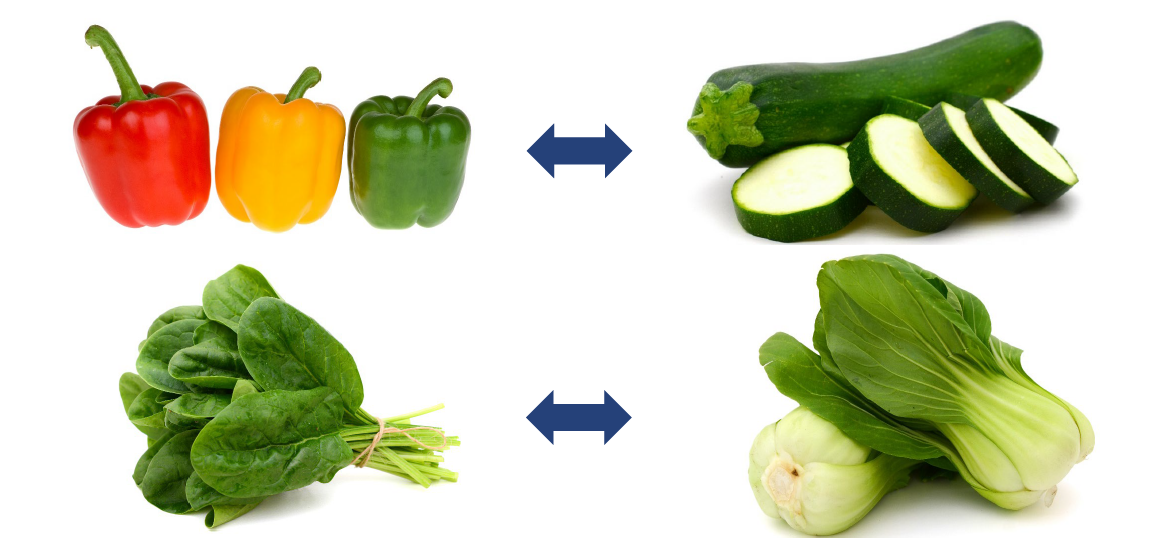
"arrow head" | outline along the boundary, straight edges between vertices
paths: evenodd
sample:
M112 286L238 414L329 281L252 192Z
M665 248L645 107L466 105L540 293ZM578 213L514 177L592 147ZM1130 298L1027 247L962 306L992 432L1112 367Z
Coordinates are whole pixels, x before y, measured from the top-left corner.
M605 128L605 139L603 152L604 156L603 162L605 165L605 176L607 176L631 153L631 149L607 126Z
M527 152L553 177L555 176L555 166L554 162L555 154L554 150L555 136L555 132L554 125L551 125L547 131L529 148Z
M554 444L554 431L551 417L554 401L553 402L554 393L552 390L547 397L526 417L532 423L539 432L548 439L551 444ZM552 137L553 128L551 127L550 132Z
M604 445L632 418L609 394L604 391L603 415L604 433Z

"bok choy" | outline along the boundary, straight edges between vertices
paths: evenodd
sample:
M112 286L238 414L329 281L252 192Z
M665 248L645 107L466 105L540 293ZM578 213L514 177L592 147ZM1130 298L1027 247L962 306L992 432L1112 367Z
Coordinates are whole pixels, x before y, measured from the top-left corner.
M761 364L779 391L839 429L847 438L886 455L925 462L957 473L982 496L1006 509L1021 509L1041 500L1050 505L1060 480L1094 448L1094 432L1088 419L1077 408L1038 385L1021 367L1021 350L995 337L987 308L977 297L938 276L893 255L857 256L824 264L817 278L820 302L813 339L815 352L785 333L776 333L760 349Z
M886 493L905 486L909 481L909 473L921 462L880 453L849 438L835 426L814 414L806 408L800 406L779 421L765 427L755 439L751 451L749 477L756 500L765 513L775 518L780 518L796 530L813 535L830 535L846 530L865 516Z

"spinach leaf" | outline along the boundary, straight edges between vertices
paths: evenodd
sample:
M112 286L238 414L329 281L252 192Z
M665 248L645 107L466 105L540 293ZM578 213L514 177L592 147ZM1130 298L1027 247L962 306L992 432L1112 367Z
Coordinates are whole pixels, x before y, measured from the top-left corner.
M232 505L241 505L256 504L262 501L265 497L249 498L231 498L220 493L205 483L197 472L193 472L185 484L186 498L193 512L209 506Z
M198 430L205 426L210 419L204 418L190 417L168 410L164 411L164 422L167 429L174 432L183 432L189 430Z
M254 382L250 380L240 379L236 383L231 396L231 400L232 402L247 394L259 392Z
M338 394L327 388L298 391L275 390L259 393L245 394L232 403L207 424L193 444L190 456L195 470L207 484L224 495L237 498L247 498L271 495L303 487L318 481L327 482L353 459L353 452L340 434L344 410L343 403Z
M230 351L237 351L237 334L230 328L216 321L208 321L195 330L194 341L196 345L211 343L218 345Z
M158 397L164 393L156 389L150 387L137 396L126 411L129 420L151 439L159 439L167 430L164 423L164 406L158 402Z
M362 382L354 360L345 347L313 319L280 299L262 298L252 303L240 320L239 351L250 375L263 389L300 390L326 386L338 393L349 413L354 414L359 411L363 398Z
M190 461L190 449L198 433L198 430L189 430L175 435L162 445L156 454L149 462L140 486L145 499L158 508L169 513L180 514L188 512L192 509L186 498L185 484L194 470Z
M259 298L268 297L278 298L277 293L261 273L255 269L242 265L238 265L216 279L209 282L204 288L202 300L206 316L211 320L216 321L237 332L241 316L251 303Z
M230 403L230 395L213 393L187 393L165 406L164 422L168 429L175 432L180 432L185 430L202 428L212 418Z
M140 488L145 476L149 463L158 452L176 433L167 431L155 441L151 443L145 452L140 456L133 473L133 479L136 485Z
M760 347L760 361L770 379L782 394L809 408L813 413L834 424L853 440L887 454L920 460L937 458L944 454L941 440L933 434L916 430L904 425L853 390L850 384L825 370L821 364L821 358L794 338L784 333L776 333Z
M167 370L172 378L185 384L215 389L232 389L239 379L249 379L249 374L238 352L227 349L225 345L216 339L179 350L170 359Z
M161 392L157 397L155 401L163 406L177 399L180 395L172 393L165 392Z
M157 401L167 393L162 393L150 387L140 377L133 373L124 373L119 381L119 392L127 418L146 436L151 445L156 440L168 433L163 424L159 424L157 414Z
M158 316L150 326L147 335L147 339L155 333L156 331L169 324L181 320L191 319L198 320L205 320L206 317L201 306L193 305L188 306L180 306L171 309Z
M205 526L212 529L229 522L249 512L259 505L259 502L243 505L213 505L211 511L208 512L205 518Z
M119 380L119 392L123 407L127 414L129 409L130 405L139 394L150 387L140 376L132 372L127 372L122 374Z
M191 387L171 376L168 371L168 365L172 357L180 350L194 345L194 330L202 324L201 320L187 319L173 322L162 327L150 336L141 350L136 363L137 372L150 386L163 391L179 394L191 391Z
M232 397L228 394L214 393L187 393L167 405L165 409L190 417L212 418L221 412L230 402Z

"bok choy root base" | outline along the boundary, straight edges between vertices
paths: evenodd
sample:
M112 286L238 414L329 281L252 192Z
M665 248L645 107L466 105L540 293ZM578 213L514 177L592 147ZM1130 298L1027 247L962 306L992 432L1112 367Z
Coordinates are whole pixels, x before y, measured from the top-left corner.
M436 427L412 423L412 419L439 409L442 405L388 418L377 418L363 409L363 385L352 354L317 322L283 300L257 270L239 265L205 286L201 304L170 309L155 320L138 348L137 371L123 374L118 388L128 418L147 438L147 447L134 468L133 478L147 501L163 511L180 515L207 509L206 527L217 527L254 509L265 497L331 480L339 470L350 465L370 468L405 478L427 487L437 480L457 481L457 474L443 467L440 452L460 443Z
M751 480L758 501L767 514L780 517L799 531L816 534L838 533L856 523L886 492L905 484L903 473L920 462L957 473L981 495L1002 508L1021 509L1041 500L1050 506L1058 483L1094 448L1094 433L1088 420L1077 408L1038 385L1021 367L1021 350L995 337L985 305L975 295L903 259L889 255L856 256L824 264L817 278L820 302L811 349L784 333L773 334L760 348L760 363L781 393L797 401L801 407L757 437L752 450ZM872 464L886 455L903 461L878 467ZM802 467L800 476L777 475L779 469L795 472ZM812 471L828 471L829 475L803 476Z

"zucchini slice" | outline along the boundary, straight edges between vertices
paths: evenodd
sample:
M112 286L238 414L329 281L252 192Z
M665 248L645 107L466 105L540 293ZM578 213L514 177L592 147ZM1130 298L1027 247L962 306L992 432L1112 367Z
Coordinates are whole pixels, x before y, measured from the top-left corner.
M1049 143L1054 143L1060 130L1056 125L1039 117L1021 110L1011 107L1012 111L1025 120ZM953 93L948 96L944 101L964 111L968 110L982 98L965 94Z
M962 109L943 102L936 106L918 120L924 136L937 153L960 174L999 206L1012 212L1019 212L1035 203L1034 199L1003 172L990 158L974 136Z
M927 142L918 123L896 115L880 115L870 120L848 148L851 175L855 184L866 197L897 222L908 228L923 232L935 232L945 229L967 208L977 195L977 190L941 157Z
M848 155L845 149L835 145L813 144L786 150L762 160L743 173L733 186L732 195L738 220L744 230L755 236L783 242L795 242L830 234L840 230L854 220L867 207L868 201L855 187L850 177Z
M1041 204L1050 204L1078 182L1078 178L1065 159L1032 126L1001 102L991 99L982 99L967 111L967 119L974 136L999 168Z
M1022 118L1049 143L1054 144L1060 129L1055 125L1034 115L1021 110L1011 108L1015 114Z
M930 111L931 107L918 102L893 96L886 99L882 110L882 114L892 114L916 121Z

